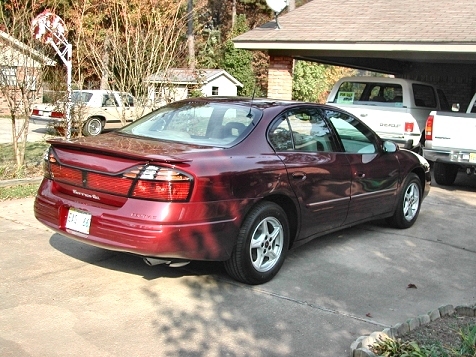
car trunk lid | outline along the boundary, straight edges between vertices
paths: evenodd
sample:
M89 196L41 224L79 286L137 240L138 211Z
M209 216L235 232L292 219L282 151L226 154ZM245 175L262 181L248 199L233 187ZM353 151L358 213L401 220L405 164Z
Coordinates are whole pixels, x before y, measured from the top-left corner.
M117 135L112 133L86 139L82 138L70 141L62 140L50 140L51 148L46 161L45 175L55 182L56 188L65 194L80 197L87 200L96 201L106 201L113 205L121 205L127 197L165 201L186 201L191 193L193 181L192 175L181 169L182 164L188 163L192 160L188 154L197 150L218 150L213 148L198 147L185 144L150 140L127 136Z

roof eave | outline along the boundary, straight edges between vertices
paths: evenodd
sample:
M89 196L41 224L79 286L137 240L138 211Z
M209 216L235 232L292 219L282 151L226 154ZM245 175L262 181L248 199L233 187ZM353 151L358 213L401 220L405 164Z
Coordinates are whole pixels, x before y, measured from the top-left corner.
M358 42L302 42L280 41L234 41L235 47L239 49L258 50L323 50L346 51L402 51L425 52L460 52L465 53L472 52L476 52L476 43L461 44L449 43L410 42Z

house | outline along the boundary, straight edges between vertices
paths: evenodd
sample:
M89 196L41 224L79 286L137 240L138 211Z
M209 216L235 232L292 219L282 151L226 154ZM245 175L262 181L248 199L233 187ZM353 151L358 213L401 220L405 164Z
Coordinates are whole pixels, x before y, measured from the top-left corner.
M27 87L29 96L33 102L42 97L41 70L45 65L53 67L56 63L29 46L16 39L4 32L0 30L0 89L0 116L10 116L10 111L5 93L6 91L10 97L13 94L20 95L20 87ZM17 104L21 102L17 96Z
M160 105L194 96L237 96L237 87L243 87L243 84L223 69L199 69L195 70L178 68L171 68L161 73L150 75L146 80L148 87L149 99L153 102Z
M293 61L297 59L391 74L397 77L419 80L437 85L445 91L450 102L468 103L472 95L476 90L476 8L474 0L449 1L445 0L422 0L418 1L400 0L351 0L343 2L331 2L323 0L313 0L292 11L279 16L279 30L274 20L253 29L233 39L235 48L266 51L269 55L268 97L290 99L292 94L292 83Z

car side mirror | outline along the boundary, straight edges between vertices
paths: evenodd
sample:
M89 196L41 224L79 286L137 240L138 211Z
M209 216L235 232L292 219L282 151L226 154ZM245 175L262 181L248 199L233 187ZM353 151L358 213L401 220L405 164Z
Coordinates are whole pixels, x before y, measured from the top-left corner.
M398 145L391 141L384 141L383 144L383 148L384 152L389 153L393 153L397 151L398 149Z
M453 104L452 105L451 111L452 110L454 112L459 112L460 108L460 104L459 103L455 103Z

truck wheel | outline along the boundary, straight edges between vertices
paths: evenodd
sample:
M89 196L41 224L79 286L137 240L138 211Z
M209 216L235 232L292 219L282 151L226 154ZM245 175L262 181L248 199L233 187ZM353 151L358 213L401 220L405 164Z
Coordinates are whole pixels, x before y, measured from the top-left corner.
M262 284L272 279L280 269L285 259L289 243L289 224L285 213L281 207L274 203L270 202L262 202L257 205L246 218L241 227L238 236L237 243L229 260L224 262L226 270L230 276L239 281L249 284Z
M98 118L92 117L87 120L84 125L82 131L84 136L94 136L98 135L102 132L103 126L102 121Z
M458 171L459 167L457 165L447 164L439 162L434 162L434 178L436 182L441 185L451 186L454 182L456 178Z

